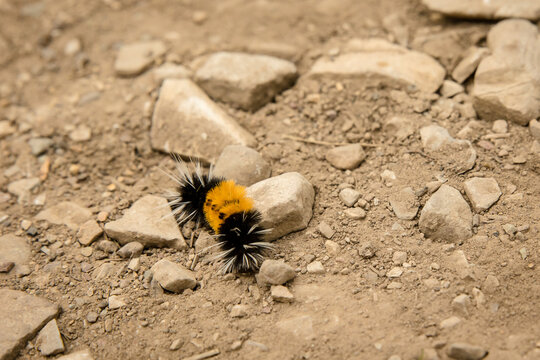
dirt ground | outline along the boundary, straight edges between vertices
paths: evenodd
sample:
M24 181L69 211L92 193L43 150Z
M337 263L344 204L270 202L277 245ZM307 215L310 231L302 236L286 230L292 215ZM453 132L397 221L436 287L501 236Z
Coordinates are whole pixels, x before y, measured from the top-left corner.
M0 285L42 296L63 306L57 322L68 352L88 347L96 359L178 359L219 348L219 359L387 359L394 354L404 359L427 359L425 349L435 349L440 359L448 359L446 348L453 342L468 342L489 350L488 359L533 359L540 344L540 288L539 259L540 177L534 160L513 164L512 157L529 151L533 140L527 128L509 122L509 135L489 149L477 145L478 138L490 132L492 124L481 120L474 143L478 156L474 170L458 176L424 153L417 129L435 121L455 136L469 121L457 115L440 121L434 109L418 114L414 105L425 100L406 88L368 85L358 80L331 81L302 79L315 60L354 37L380 37L395 40L384 25L384 18L394 13L407 29L411 43L418 31L469 33L437 59L450 70L468 46L485 42L485 34L494 23L452 20L431 13L417 1L375 0L222 1L44 0L36 3L28 1L0 1L0 36L8 41L0 57L0 118L16 124L16 133L0 140L0 191L7 193L7 184L19 178L39 176L43 161L51 160L50 172L33 194L46 194L46 206L69 200L88 207L95 213L109 211L109 221L122 217L123 211L144 194L161 194L170 184L158 169L173 164L167 155L150 149L148 102L153 105L159 89L150 72L128 79L115 76L113 65L120 44L155 38L167 43L167 60L188 66L198 56L225 49L241 50L254 43L285 43L296 50L291 59L298 65L300 80L255 114L221 106L258 139L257 150L271 163L273 175L296 170L314 185L316 192L313 217L307 229L277 239L275 255L300 271L289 287L296 300L291 303L274 302L267 288L257 286L254 276L221 276L216 273L217 266L200 262L195 270L202 287L176 295L143 287L143 273L165 256L186 265L193 250L144 249L139 272L129 271L117 256L83 258L74 233L66 227L35 222L39 236L31 237L20 226L22 220L31 220L44 206L19 204L14 196L0 204L0 212L10 216L0 227L0 234L17 233L32 243L32 274L22 278L2 277ZM418 228L418 220L397 220L389 204L389 195L404 185L419 190L442 174L459 191L471 174L495 177L503 193L499 202L477 218L473 237L456 245L474 266L474 277L462 279L452 267L447 245L425 238ZM367 160L354 171L339 171L324 159L329 146L289 140L284 135L336 143L361 141L376 146L366 146ZM351 183L368 203L364 220L348 220L338 194L340 184ZM442 330L439 323L455 314L450 303L459 294L473 295L473 288L482 289L486 301L476 307L475 300L457 326ZM383 121L392 113L414 117L416 133L400 142L383 131ZM385 273L395 266L392 259L394 251L406 251L408 267L399 280L401 287L393 289ZM98 280L81 271L83 261L95 268L107 261L118 267L117 277ZM55 143L42 157L33 156L26 141L35 137L50 137ZM324 236L316 229L324 221L336 231L332 238L341 247L337 254L327 252ZM114 310L102 310L113 290L127 296L128 306ZM64 56L65 44L74 37L81 40L85 57ZM81 123L91 128L91 140L75 142L68 135ZM44 242L63 243L54 262L39 250ZM306 265L314 258L322 262L327 272L321 275L305 273ZM507 237L501 225L509 223L524 228L521 239ZM230 307L242 303L249 307L247 317L231 318ZM293 336L275 324L293 318L299 326ZM21 359L43 357L30 343L20 354ZM395 172L397 179L389 186L380 177L384 169ZM501 285L487 290L484 279L493 274ZM208 17L200 24L193 20L195 11L204 11ZM101 314L94 324L86 320L89 312ZM434 278L440 284L430 288L423 280ZM180 338L181 348L173 351L168 348ZM242 341L242 347L232 350L232 343ZM511 155L500 156L501 145ZM421 205L430 197L422 194Z

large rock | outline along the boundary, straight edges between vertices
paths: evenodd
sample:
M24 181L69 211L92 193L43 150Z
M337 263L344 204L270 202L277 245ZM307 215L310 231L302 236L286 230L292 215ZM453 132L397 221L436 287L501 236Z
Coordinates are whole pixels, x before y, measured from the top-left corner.
M540 3L536 0L493 0L489 1L483 0L421 0L430 9L450 16L462 18L485 19L520 18L524 18L533 20L540 19Z
M209 56L195 73L195 81L213 98L246 110L255 110L264 105L279 93L293 84L297 77L297 68L292 62L265 55L256 55L243 53L225 52L219 52Z
M484 211L488 209L499 199L502 194L497 182L494 178L484 178L474 177L464 182L464 189L475 211L478 212Z
M312 216L314 199L315 192L312 185L301 175L295 172L290 172L261 181L247 188L247 195L254 200L255 208L262 213L262 226L273 229L266 237L267 240L272 241L289 233L306 228Z
M125 45L121 47L117 56L114 66L115 71L117 75L129 77L138 75L152 65L155 59L165 54L166 49L164 43L160 41L149 41L145 42L142 42Z
M172 214L170 209L167 205L167 200L161 197L151 195L147 195L136 201L125 213L123 217L118 220L107 223L104 228L107 235L116 240L123 245L136 241L147 247L172 247L180 249L186 247L184 239Z
M244 186L248 186L268 178L271 173L271 166L258 152L248 147L237 145L230 145L225 148L216 162L213 173L217 176L233 180L238 184Z
M537 27L526 20L505 20L494 26L488 34L487 43L492 55L485 57L481 62L476 71L473 91L475 108L481 117L490 120L504 119L512 121L521 125L525 125L532 119L540 116L540 37Z
M445 70L435 59L423 53L412 51L400 46L392 44L382 39L353 39L347 44L345 53L333 59L324 58L318 59L309 72L309 76L315 77L348 78L360 78L364 81L370 81L377 84L381 81L392 84L396 83L415 86L425 92L434 93L441 85L445 76Z
M472 236L472 214L468 204L463 198L458 190L448 185L442 185L429 199L422 210L419 221L419 228L427 237L448 242L455 242L467 239Z
M153 278L165 289L172 292L178 293L186 289L192 289L196 286L197 282L193 273L179 265L166 259L162 259L153 265L151 269L153 273Z
M157 150L176 153L188 157L199 158L211 162L218 157L226 146L235 144L253 147L256 142L253 136L243 128L223 110L209 98L198 86L188 79L166 79L162 85L152 119L151 138L152 147Z
M4 288L0 290L0 331L0 359L5 360L11 360L16 358L20 350L25 346L27 341L33 338L40 329L52 319L56 317L60 310L58 306L43 298L30 295L24 292Z
M31 248L24 238L18 237L13 234L7 234L0 237L0 263L6 263L11 262L15 264L14 268L11 269L10 274L20 274L24 272L23 268L28 264L31 256Z
M38 220L44 220L50 223L60 225L65 225L73 231L77 231L80 226L92 218L92 211L73 202L65 201L44 210L37 214L35 218Z

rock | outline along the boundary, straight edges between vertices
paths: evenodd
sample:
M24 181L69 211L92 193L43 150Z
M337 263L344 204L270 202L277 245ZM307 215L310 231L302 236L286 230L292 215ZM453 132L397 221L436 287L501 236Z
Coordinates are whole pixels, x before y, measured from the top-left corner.
M350 188L346 188L342 190L341 190L339 194L339 196L342 201L346 206L351 207L357 202L361 195L360 192Z
M69 133L69 136L72 141L77 142L84 142L90 140L92 135L91 129L88 126L84 125L79 125L79 126Z
M389 278L396 278L400 277L403 273L403 269L400 267L394 267L386 273L386 276Z
M313 320L311 316L307 315L302 315L297 317L289 318L287 317L286 319L278 321L276 324L277 328L280 330L293 335L300 338L307 340L314 339L315 335L313 328Z
M461 84L475 72L479 64L484 57L488 55L489 51L487 48L480 48L473 46L468 49L463 55L462 59L457 65L454 69L452 73L452 78Z
M425 150L431 151L435 151L440 149L444 144L450 143L454 140L450 135L446 129L437 125L430 125L420 129L420 133L422 142L422 145Z
M325 273L325 269L321 262L319 261L314 261L307 265L307 269L308 273L315 274L323 274Z
M236 318L240 318L244 317L248 315L248 309L247 305L237 304L232 307L230 314L231 317Z
M452 343L449 347L447 352L448 356L454 359L459 360L480 360L484 358L488 353L486 350L480 347L472 345L465 343Z
M384 131L390 135L395 137L399 140L403 140L410 136L414 134L415 130L415 126L412 120L402 116L393 116L387 120L383 126Z
M98 224L95 220L89 220L81 225L77 233L77 239L81 245L88 246L94 242L98 238L103 234L103 230Z
M452 270L456 272L461 279L473 278L472 274L471 267L463 251L461 250L457 250L449 256L448 261L448 267Z
M540 140L540 123L538 120L534 119L529 122L529 130L532 136L536 139Z
M346 209L344 212L346 216L354 220L364 219L366 216L366 211L360 208L352 208L350 209Z
M182 339L175 339L171 344L168 350L175 351L181 348L183 344L183 343Z
M511 235L509 236L514 236L517 232L518 231L516 226L512 224L508 223L506 225L505 223L502 227L506 234Z
M248 186L268 178L271 174L271 166L258 152L248 147L240 145L228 145L223 151L217 160L214 169L214 175L233 180L238 184L244 186Z
M287 289L287 287L280 285L276 285L271 287L271 296L274 301L281 302L292 302L294 301L294 297L292 293Z
M0 291L0 319L3 319L0 323L0 359L15 359L22 348L24 348L28 340L32 339L35 335L42 327L59 314L60 308L56 305L43 298L31 295L21 291L2 288Z
M94 323L98 320L99 316L97 313L92 311L87 314L86 318L89 323Z
M449 318L442 320L439 326L442 329L450 329L458 325L461 321L460 317L454 316L449 317Z
M148 41L146 42L141 42L125 45L121 47L115 61L114 68L117 75L127 77L136 76L145 71L149 67L151 66L156 59L164 55L166 51L165 44L160 41Z
M264 284L281 285L293 279L297 275L292 267L280 260L265 260L261 266L258 276L258 280Z
M138 258L133 258L129 261L128 265L128 269L133 270L131 271L137 272L140 268L140 258L136 257Z
M492 127L492 131L495 133L500 133L498 134L507 133L508 131L508 125L506 121L504 120L495 120Z
M18 237L13 234L7 234L0 237L0 263L6 264L6 268L10 267L9 263L15 264L10 269L12 274L20 275L23 269L29 263L31 256L31 248L24 238ZM0 278L2 278L1 274Z
M263 106L282 91L292 86L298 75L296 67L292 62L264 55L258 55L230 52L219 52L211 55L205 60L195 73L195 81L214 99L225 102L245 110L253 111Z
M66 44L64 48L64 54L68 56L72 56L78 53L82 50L82 44L79 38L74 38L69 40Z
M46 152L49 148L53 146L54 142L52 139L46 138L33 138L28 141L28 143L31 149L32 154L36 156L38 156Z
M191 72L185 66L170 63L166 63L154 69L152 72L155 80L159 83L166 79L182 79L191 77Z
M362 145L358 144L353 144L349 145L339 146L329 150L326 154L326 160L333 166L338 169L345 170L352 170L356 168L365 160L366 156L365 152L363 150Z
M94 360L89 350L80 350L70 354L59 357L55 360Z
M0 264L0 273L7 273L11 271L15 265L15 263L11 261L1 261Z
M151 269L153 273L153 277L160 285L164 289L172 292L179 293L186 289L194 289L197 283L194 274L190 271L182 267L181 266L166 259L162 259L153 265Z
M330 225L323 221L318 225L317 229L325 238L330 239L335 233L335 232Z
M301 175L295 172L291 172L264 180L250 186L247 190L247 196L254 200L254 206L262 215L262 220L261 225L266 228L271 228L272 232L265 236L268 241L272 241L289 233L306 228L312 216L312 211L314 200L314 190L312 185Z
M464 181L464 189L475 211L478 212L484 211L488 209L499 199L502 194L497 182L494 178L486 178L474 177Z
M421 212L419 223L420 230L428 237L438 240L449 242L453 242L465 240L472 236L472 214L468 204L463 198L458 190L448 185L443 185L429 198Z
M482 286L482 288L486 293L490 294L495 292L499 286L500 284L496 276L489 274L486 278Z
M333 241L329 240L328 239L325 243L325 248L327 253L332 256L336 256L339 252L340 251L340 247L339 244Z
M40 184L40 180L37 178L30 178L26 179L22 179L9 183L7 187L8 192L18 197L18 203L24 203L29 202L30 198L31 191L35 188Z
M335 79L352 78L360 78L364 81L378 84L381 80L391 85L399 84L412 85L425 92L433 93L441 86L445 75L445 70L438 62L428 55L418 52L390 43L383 39L352 39L346 46L346 53L332 59L326 58L321 58L315 62L308 74L311 77L327 77Z
M187 246L185 242L174 218L171 214L171 210L167 206L167 200L163 198L152 195L147 195L136 201L124 214L123 217L118 220L110 222L105 225L105 231L108 236L116 240L122 245L135 241L139 242L145 247L173 247L181 250Z
M506 119L525 126L531 119L540 117L540 99L537 95L540 91L540 63L538 59L540 52L540 37L536 26L525 20L514 19L502 21L492 27L488 35L487 42L492 55L485 57L480 63L475 75L473 94L474 107L481 117L488 120Z
M441 94L443 97L450 98L460 93L464 93L464 87L457 83L450 80L445 80L441 88Z
M522 18L534 20L540 19L540 4L535 0L528 0L517 2L513 0L499 0L495 1L475 0L455 0L451 1L439 0L422 0L423 4L427 6L430 10L440 12L446 15L461 18L484 19Z
M13 134L16 132L16 128L15 127L11 125L9 121L3 120L5 121L0 121L0 139L1 139L8 136Z
M120 296L113 295L108 298L108 308L111 310L117 309L123 307L127 305L123 298Z
M407 253L404 251L395 251L392 258L393 263L396 264L401 265L407 261Z
M162 85L152 118L151 137L151 144L154 149L168 153L173 152L187 157L198 158L211 162L218 157L226 146L236 144L254 147L256 143L255 138L243 128L223 110L216 104L195 84L187 79L166 79Z
M195 24L200 25L204 23L208 17L208 15L206 12L202 11L195 11L192 16L192 19Z
M38 335L36 339L36 344L39 350L43 356L55 355L59 353L64 352L65 349L60 332L57 325L56 319L52 319L42 328Z
M417 200L416 196L412 188L408 187L403 189L398 192L391 195L389 201L392 207L392 208L398 219L407 220L412 220L416 215L418 211L418 207Z
M108 254L112 254L117 251L119 247L118 244L112 241L108 240L102 240L97 243L97 249L102 251Z
M481 308L485 302L486 301L485 296L482 291L477 288L473 288L472 291L473 297L477 308Z
M140 242L134 241L128 243L119 249L117 252L118 255L123 258L131 258L138 257L142 252L144 248L144 247Z
M469 308L471 304L470 301L470 297L465 294L461 294L457 296L452 300L452 307L453 311L466 318L470 317L469 316Z
M57 204L42 211L36 215L35 219L48 221L50 223L60 225L65 225L73 231L77 231L80 226L92 218L92 211L73 202L65 201Z

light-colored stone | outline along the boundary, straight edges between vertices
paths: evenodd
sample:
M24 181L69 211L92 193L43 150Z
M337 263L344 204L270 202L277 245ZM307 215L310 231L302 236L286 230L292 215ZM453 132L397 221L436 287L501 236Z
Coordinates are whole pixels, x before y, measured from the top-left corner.
M46 152L49 148L53 146L54 142L52 139L46 138L33 138L28 141L28 143L31 149L32 154L36 156L38 156Z
M422 0L423 3L430 9L444 14L450 16L462 18L481 19L525 18L533 20L540 19L540 3L535 0L522 0L518 1L512 0L494 0L490 1L482 0L454 0L450 1L442 0Z
M346 209L344 212L346 216L354 220L364 219L366 216L366 211L361 208L352 208L350 209Z
M65 350L61 335L57 325L56 319L52 319L42 328L38 335L36 339L36 344L38 348L42 355L47 356L54 355L62 352Z
M163 198L152 195L147 195L136 201L124 214L123 217L118 220L110 222L105 225L105 231L108 236L116 240L122 245L135 241L139 242L145 247L171 247L181 249L187 246L173 216L170 216L170 210L167 206L167 200Z
M117 251L117 253L120 257L125 258L129 258L138 257L142 252L144 248L144 247L140 242L134 241L126 244Z
M284 319L277 322L276 325L278 329L289 334L291 334L302 339L309 340L315 338L315 333L313 327L313 320L311 316L307 315L301 315L296 317L290 318L288 317Z
M67 355L62 356L56 359L57 360L94 360L89 350L85 349L86 350L80 350Z
M258 280L265 284L277 285L281 285L293 279L296 275L294 269L289 265L285 263L281 260L265 260L261 266L258 276Z
M494 178L484 178L474 177L464 181L464 189L475 211L478 212L484 211L488 209L499 199L502 194L497 182Z
M456 326L460 323L461 323L461 319L459 317L455 316L452 316L448 318L441 321L439 325L441 329L450 329Z
M13 234L7 234L0 237L0 263L7 263L11 262L15 264L8 274L21 274L25 266L29 263L31 255L31 248L24 238L18 237ZM0 279L4 276L0 275Z
M453 81L449 80L445 80L442 86L440 91L442 96L448 98L450 98L460 93L464 93L464 87L461 85Z
M540 140L540 121L534 119L529 122L529 130L531 134L535 139Z
M394 264L396 264L401 265L407 261L407 253L404 251L395 251L392 257L392 260Z
M482 286L482 288L486 293L491 294L495 292L500 285L499 281L496 276L490 274L489 276L488 274Z
M416 216L419 207L416 196L412 188L408 187L403 189L398 192L391 195L389 201L392 207L392 208L398 219L407 220L412 220Z
M463 251L461 250L457 250L451 254L447 259L447 266L452 270L458 274L461 279L469 279L473 278L472 267L469 263Z
M85 246L89 246L91 244L103 234L103 230L95 220L91 219L82 224L79 229L77 233L77 238L80 243Z
M512 19L502 21L492 27L488 35L487 42L492 54L482 60L476 72L473 91L475 108L482 118L490 120L506 119L525 126L530 120L540 116L540 60L540 36L536 26L525 20Z
M313 211L314 195L315 195L313 187L301 174L295 172L291 172L264 180L250 186L247 190L247 196L254 200L254 206L262 215L262 220L261 225L265 228L272 229L271 233L265 236L266 240L271 241L290 233L296 231L306 228L312 216Z
M357 202L361 195L360 192L350 188L346 188L342 190L341 190L339 194L339 196L342 201L346 206L351 207Z
M233 180L238 184L244 186L248 186L268 178L271 174L271 166L258 152L248 147L240 145L228 145L220 155L215 164L214 171L215 176Z
M335 231L330 225L323 221L317 226L317 230L326 238L329 239L335 234Z
M113 295L108 298L108 308L111 310L118 309L127 305L123 297L115 295Z
M325 273L325 269L321 262L319 261L314 261L307 265L307 269L308 273L315 274L323 274Z
M140 259L138 256L137 258L133 258L129 261L128 265L128 269L133 270L131 271L137 272L140 268Z
M75 142L83 142L87 141L91 139L92 133L91 129L87 126L83 124L78 126L72 131L69 134L70 139L74 141Z
M437 125L430 125L420 129L420 133L422 142L422 145L425 150L431 151L435 151L440 149L444 145L450 143L454 140L445 128Z
M70 201L65 201L57 204L42 211L36 215L35 219L48 221L50 223L60 225L65 225L73 231L77 231L80 226L92 218L92 212L88 209Z
M164 43L160 41L145 41L147 42L142 42L124 45L120 49L115 61L114 68L117 75L129 77L132 76L136 76L143 72L152 65L155 60L156 59L165 54L166 49Z
M281 302L293 302L294 300L294 296L287 288L287 287L280 285L276 285L271 287L271 296L274 301Z
M492 127L492 131L495 133L500 133L498 134L507 133L508 131L508 123L504 120L495 120Z
M465 294L461 294L457 296L452 300L452 307L453 311L462 316L466 318L470 317L469 316L469 309L471 304L469 296Z
M279 93L292 85L298 76L296 67L292 62L264 55L256 55L243 53L225 52L211 54L198 69L195 74L196 82L214 99L225 102L245 110L256 110L268 102Z
M157 150L169 153L176 153L187 157L198 158L211 162L218 157L227 145L241 145L254 147L256 143L255 138L243 128L220 107L211 100L198 86L188 79L166 79L162 84L158 100L152 117L151 140L152 147Z
M386 274L387 277L390 278L396 278L400 277L403 273L403 269L400 267L393 267L393 268L389 270Z
M365 160L366 156L361 144L352 144L350 145L339 146L329 150L326 154L326 159L330 164L336 168L343 170L352 170L356 168Z
M325 248L327 253L332 256L336 256L340 251L340 247L339 244L331 240L327 240L325 243Z
M153 265L151 269L153 273L153 278L166 290L173 292L178 293L186 289L192 289L196 286L197 282L193 273L179 265L166 259L162 259Z
M166 63L154 69L152 72L155 80L159 83L166 79L182 79L191 77L191 72L184 66L171 63Z
M72 56L78 53L82 50L82 44L79 38L72 38L65 44L64 49L64 54L68 56Z
M238 304L233 306L230 312L230 316L234 318L240 318L244 317L248 315L248 305Z
M487 48L480 48L473 46L468 49L463 55L462 59L457 65L454 69L452 73L452 78L456 80L458 83L462 83L473 74L484 57L488 55L489 51Z
M454 242L466 240L472 236L472 214L468 204L463 198L458 190L448 185L443 185L429 198L421 212L419 223L420 230L428 237L438 240L449 242Z
M478 346L472 345L465 343L452 343L448 348L447 354L450 357L457 360L481 360L486 356L488 352L483 348Z
M413 120L406 117L399 115L401 116L393 116L388 119L383 126L384 131L390 135L395 137L400 140L403 140L410 136L414 134L415 130L415 126Z
M40 180L37 178L30 178L26 179L22 179L9 183L7 187L8 192L18 197L18 203L24 203L29 202L30 200L31 191L35 188L40 184Z

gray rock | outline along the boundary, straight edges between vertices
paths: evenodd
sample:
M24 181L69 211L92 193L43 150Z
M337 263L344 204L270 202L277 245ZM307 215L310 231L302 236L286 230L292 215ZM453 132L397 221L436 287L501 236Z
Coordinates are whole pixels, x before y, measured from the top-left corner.
M31 191L35 188L40 184L40 180L37 178L30 178L26 179L22 179L9 183L7 187L8 192L18 197L18 203L26 203L30 201Z
M24 292L4 288L0 290L0 321L0 359L11 360L16 358L20 350L25 347L28 340L32 339L35 335L42 327L59 314L60 308L56 305L43 298L31 295Z
M341 190L339 194L340 199L341 199L346 206L351 207L357 202L361 195L360 192L350 188L346 188L342 190Z
M428 237L438 240L449 242L455 242L465 240L472 236L472 214L468 204L463 198L458 190L447 185L443 185L429 198L421 212L419 223L420 230Z
M252 185L247 190L247 196L253 199L255 207L262 215L262 226L273 230L266 237L267 241L272 241L289 233L306 228L312 216L314 197L315 193L312 185L301 175L295 172L291 172L267 179Z
M465 343L452 343L449 347L447 352L448 356L454 359L459 360L480 360L484 358L488 353L486 350L481 347L472 345Z
M480 48L473 46L468 49L463 55L462 59L457 65L452 72L452 76L457 82L461 84L468 78L476 71L477 67L484 57L488 55L489 51L487 48Z
M55 355L59 353L64 352L65 349L60 332L57 325L56 319L52 319L42 328L38 335L36 339L36 344L38 348L42 355L46 356Z
M125 45L121 47L117 56L114 66L115 71L117 75L129 77L132 76L136 76L143 72L152 65L155 60L165 54L166 50L164 42L159 41L148 41L146 42L142 42Z
M248 186L268 178L271 174L271 166L258 152L248 147L240 145L228 145L222 152L216 162L214 169L214 175L233 180L238 184L244 186Z
M116 240L122 245L135 241L139 242L145 247L171 247L179 249L183 249L187 246L185 242L174 218L171 214L171 210L167 206L167 200L163 198L152 195L147 195L136 201L124 214L123 217L118 220L110 222L105 225L105 231L108 236Z
M80 244L85 245L83 246L88 246L94 242L98 238L103 234L103 230L95 220L91 219L82 224L79 228L77 234L77 238Z
M287 287L280 285L274 285L276 286L271 286L271 296L274 301L281 302L293 302L294 300L294 296L287 288Z
M466 318L470 317L469 316L469 309L471 305L470 297L465 294L461 294L457 296L452 300L452 307L453 311L462 316Z
M196 82L213 98L246 110L255 110L264 105L282 91L293 85L298 75L296 67L292 62L264 55L256 55L243 53L225 52L219 52L209 56L195 73Z
M90 351L85 349L86 350L80 350L67 355L62 356L57 358L56 360L94 360L94 359L91 354Z
M325 269L321 262L319 261L314 261L307 265L307 269L308 273L315 274L323 274L325 273Z
M352 208L350 209L346 209L344 212L346 216L354 220L364 219L366 216L366 211L360 208Z
M474 19L492 19L515 18L523 18L535 20L540 18L540 4L535 0L526 0L517 2L513 0L499 0L495 1L473 0L455 0L451 1L441 0L422 0L423 4L427 6L430 10L437 11L449 16Z
M94 323L98 320L99 316L97 313L92 311L87 314L86 318L89 323Z
M187 79L166 79L162 85L152 118L151 143L154 149L168 153L173 152L187 157L198 158L211 162L218 157L226 146L235 144L253 147L256 143L255 138L243 128L222 109L216 104L195 84Z
M120 257L125 258L131 258L138 257L142 252L144 248L144 247L140 242L134 241L126 244L117 251L117 253Z
M441 88L440 92L443 97L450 98L460 93L464 93L464 87L461 85L453 81L449 80L444 80L443 84Z
M42 211L36 215L35 219L48 221L50 223L60 225L65 225L73 231L77 231L80 226L92 218L92 212L88 209L81 206L73 202L65 201L57 204Z
M33 138L28 141L28 143L31 149L32 154L36 156L38 156L42 154L48 150L49 148L53 146L54 142L52 139L46 138Z
M407 220L412 220L416 216L419 207L416 196L412 188L408 187L403 189L398 192L391 195L389 201L392 207L392 208L398 219Z
M330 239L335 234L335 230L333 230L333 228L325 222L323 220L317 227L317 229L325 238Z
M24 238L18 237L13 234L7 234L0 237L0 263L14 263L14 266L9 273L20 275L24 269L25 266L29 263L31 255L31 248ZM4 276L0 275L0 279Z
M484 178L474 177L464 181L464 189L475 211L478 212L484 211L488 209L499 199L502 194L497 182L494 178Z
M336 147L329 150L326 154L326 159L330 164L336 168L343 170L351 170L356 168L365 160L366 156L365 152L360 144L352 144Z
M182 79L191 77L191 72L185 66L170 63L166 63L156 68L152 71L155 80L159 83L166 79Z
M186 289L193 289L197 283L194 274L190 271L177 264L166 259L162 259L153 265L151 269L153 273L153 277L160 285L163 289L173 292L178 293Z
M286 319L278 321L276 325L278 329L288 334L294 335L296 337L307 340L311 340L315 337L315 333L313 327L313 320L311 316L307 315L303 315L291 318L287 317Z
M113 241L107 240L102 240L97 243L97 249L109 254L111 254L117 251L119 247L117 243Z
M265 260L261 266L258 276L258 280L264 284L281 285L293 279L296 275L294 269L289 265L285 263L281 260Z
M537 26L525 20L504 20L493 26L488 34L487 42L492 55L485 57L479 65L475 75L473 93L474 107L481 117L489 120L506 119L525 126L530 120L540 117L540 88L540 63L538 59L540 52L540 37ZM507 76L500 76L500 74L507 74Z

